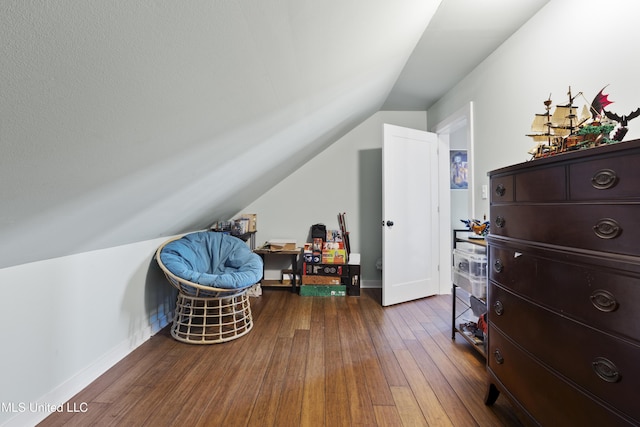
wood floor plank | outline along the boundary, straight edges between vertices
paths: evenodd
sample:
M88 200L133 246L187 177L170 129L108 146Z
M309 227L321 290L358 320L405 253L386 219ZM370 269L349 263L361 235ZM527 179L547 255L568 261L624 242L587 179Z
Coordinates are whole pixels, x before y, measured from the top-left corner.
M112 411L113 409L111 404L101 403L91 403L91 411L79 417L77 413L72 413L73 416L68 418L64 423L61 418L56 420L54 424L49 424L52 425L70 427L84 427L88 425L105 426L109 424L110 420L108 415L106 415L108 411ZM135 400L132 399L132 402L122 402L123 406L130 406L131 404L135 404ZM47 425L47 422L39 424L42 425Z
M135 404L131 406L125 411L118 411L116 404L108 411L109 425L117 426L126 424L128 419L146 420L148 416L164 405L167 397L171 395L184 374L192 369L191 363L195 360L195 352L186 353L178 349L177 354L171 352L159 361L133 384L135 386L144 388L145 392L140 395L130 388L123 392L132 398L137 398Z
M351 425L373 425L375 422L373 411L373 405L366 379L369 372L365 371L362 361L357 337L358 335L358 326L354 321L352 314L348 309L339 311L339 324L340 346L342 349L342 354L344 374L348 392L346 397L348 402L351 421Z
M324 309L321 300L315 299L312 306L308 354L307 362L304 381L304 393L302 402L301 425L309 426L312 425L324 425L325 417L325 366L324 349L325 339L324 334L325 330L324 325Z
M275 422L275 426L299 426L301 417L303 392L306 367L306 358L308 353L309 343L309 330L296 330L294 335L291 354L286 376L284 378L282 390Z
M279 310L274 303L273 307L257 310L251 309L257 313L254 318L254 328L250 333L237 340L210 346L195 346L206 352L206 367L197 371L201 377L194 384L192 391L188 395L188 401L182 406L177 406L179 411L175 418L182 425L195 425L199 422L206 424L208 415L207 411L212 410L216 416L220 415L219 402L224 401L228 411L228 403L224 399L234 397L222 392L230 389L239 373L243 373L243 358L244 354L253 355L251 351L247 352L247 346L259 342L263 333L267 336L272 325L267 319ZM266 339L264 343L267 351L274 344L272 339ZM267 304L272 300L272 295L265 295L262 304ZM193 345L183 345L186 351L190 351ZM251 303L252 307L261 304L252 299ZM265 322L258 322L258 319L265 319Z
M495 416L493 412L487 411L482 400L478 397L483 395L486 383L483 376L479 377L472 375L461 375L461 371L458 368L447 356L427 332L422 334L418 334L419 344L428 355L441 373L442 379L446 380L451 389L455 394L457 399L446 400L449 402L459 399L459 405L465 408L467 412L477 424L481 426L488 425L497 426L504 425L504 421ZM461 425L456 420L452 420L457 425ZM477 369L483 371L482 366Z
M386 330L388 335L396 334L389 331L396 329L391 325L384 322L382 315L383 308L380 306L378 301L372 298L361 298L361 312L370 338L373 344L377 357L386 380L389 387L396 386L406 386L408 383L393 351L393 347L385 335ZM404 348L404 342L399 338L400 345L396 345L396 348Z
M376 421L376 425L382 427L391 427L402 426L403 424L397 409L395 405L394 406L380 405L374 405L374 414Z
M450 384L449 379L441 372L440 368L429 355L422 346L423 342L419 341L411 341L407 343L409 351L438 400L451 421L452 425L459 425L474 426L478 425L471 415ZM420 332L416 331L413 333L417 334Z
M404 341L408 340L416 339L411 330L411 326L406 323L402 317L402 311L406 309L407 305L406 304L400 304L388 307L386 307L384 311L385 319L387 316L394 328L394 335L403 341L403 346L400 348L404 348ZM389 338L389 335L386 336Z
M280 333L282 336L293 337L296 331L302 329L309 330L311 305L314 297L301 297L286 291L280 289L283 304L282 307L285 317L287 321L282 323L281 326Z
M237 389L229 398L229 410L221 425L247 425L256 401L259 395L260 386L266 376L267 368L275 350L274 345L282 325L276 321L261 322L260 328L256 328L256 333L247 337L241 350L242 362L239 367L240 371L236 376ZM265 345L265 339L270 343Z
M116 405L110 407L108 412L105 414L109 420L108 425L123 425L127 423L126 419L137 419L143 421L158 407L164 403L164 399L168 393L174 390L176 384L179 380L179 374L187 369L184 365L180 365L178 358L169 358L156 364L148 373L156 379L153 386L148 388L147 384L134 384L133 387L141 387L146 391L139 395L135 394L138 398L134 405L129 406L126 411L120 411ZM145 380L150 377L144 377Z
M324 345L325 361L325 421L327 426L350 426L351 422L348 404L348 390L343 367L343 359L342 354L343 350L340 344L340 340L338 316L338 301L333 298L324 298L323 300L325 331L325 341Z
M485 361L465 340L451 338L451 295L441 295L387 307L380 305L380 290L363 289L360 297L302 297L285 290L264 289L262 297L250 298L255 326L250 333L236 340L221 344L200 346L181 343L173 339L166 328L149 340L71 399L69 403L88 402L87 413L53 413L39 425L46 427L71 426L173 426L177 425L274 426L441 426L453 425L457 427L480 426L521 427L517 412L506 398L500 397L493 406L487 407L482 401L486 380Z
M451 384L459 378L459 371L450 368L450 360L444 360L442 350L425 330L423 324L432 325L435 315L429 305L423 303L412 304L401 314L408 324L412 325L412 330L418 341L406 341L408 348L419 367L454 425L466 425L471 426L478 425L461 400ZM437 334L441 337L442 333Z
M428 424L434 426L451 426L453 425L449 417L439 401L435 393L419 368L409 350L396 350L396 354L405 374L409 381L412 392Z
M361 369L364 373L364 377L366 382L370 400L373 405L392 405L394 401L389 385L379 359L371 337L363 319L360 306L360 301L356 299L351 299L354 303L349 305L349 319L353 334L352 342L359 357L359 361Z
M418 404L412 391L409 387L392 387L392 391L394 398L396 408L402 425L405 426L428 426L428 423L421 410L419 404Z
M275 340L283 326L282 322L276 322L272 323L265 321L254 327L251 333L237 340L225 343L233 352L223 369L218 370L216 366L216 360L212 360L212 367L222 379L224 386L215 388L206 407L202 409L197 424L202 426L219 425L230 423L245 425L256 400L258 387L265 375L267 364L271 357Z
M109 404L103 404L102 411L94 413L94 402L91 403L91 417L76 417L78 426L96 425L105 426L118 426L130 423L132 419L129 414L132 408L138 405L141 400L152 390L143 386L132 386L126 394L126 399L121 398ZM66 427L75 424L65 424Z
M274 351L268 364L264 378L258 390L259 392L257 397L249 419L247 425L256 427L271 426L275 425L275 422L280 400L281 392L283 388L284 379L287 374L287 368L290 362L290 356L293 343L293 338L283 337L278 337L275 341Z

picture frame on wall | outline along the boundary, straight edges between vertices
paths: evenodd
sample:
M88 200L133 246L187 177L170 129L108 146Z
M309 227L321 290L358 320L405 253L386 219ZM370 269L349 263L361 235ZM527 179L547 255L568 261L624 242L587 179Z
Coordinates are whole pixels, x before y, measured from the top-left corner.
M450 189L454 190L461 189L468 189L468 167L467 150L450 150Z

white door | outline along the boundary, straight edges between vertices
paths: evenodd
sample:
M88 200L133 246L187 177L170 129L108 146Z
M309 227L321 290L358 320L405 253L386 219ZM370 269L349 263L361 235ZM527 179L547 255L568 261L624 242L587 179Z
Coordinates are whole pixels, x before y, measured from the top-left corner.
M382 305L386 306L437 294L439 289L438 276L439 244L438 217L438 143L436 134L385 124L382 153L383 163L382 171L383 187L383 226Z

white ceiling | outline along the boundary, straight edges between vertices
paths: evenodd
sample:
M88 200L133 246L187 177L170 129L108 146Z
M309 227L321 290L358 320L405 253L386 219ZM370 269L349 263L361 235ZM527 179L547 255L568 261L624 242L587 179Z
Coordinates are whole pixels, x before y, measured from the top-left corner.
M470 72L550 0L443 0L404 68L382 108L384 110L426 110Z
M295 170L380 109L424 110L445 93L543 5L547 0L261 0L175 2L170 0L145 0L122 2L89 2L82 0L35 2L7 0L0 3L0 209L0 267L136 242L203 228L240 211Z

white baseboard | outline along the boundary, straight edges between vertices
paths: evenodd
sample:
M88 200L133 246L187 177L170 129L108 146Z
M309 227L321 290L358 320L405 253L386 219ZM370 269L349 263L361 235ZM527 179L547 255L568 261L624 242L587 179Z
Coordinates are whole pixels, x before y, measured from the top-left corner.
M361 288L382 288L382 281L380 280L362 280L361 283Z

